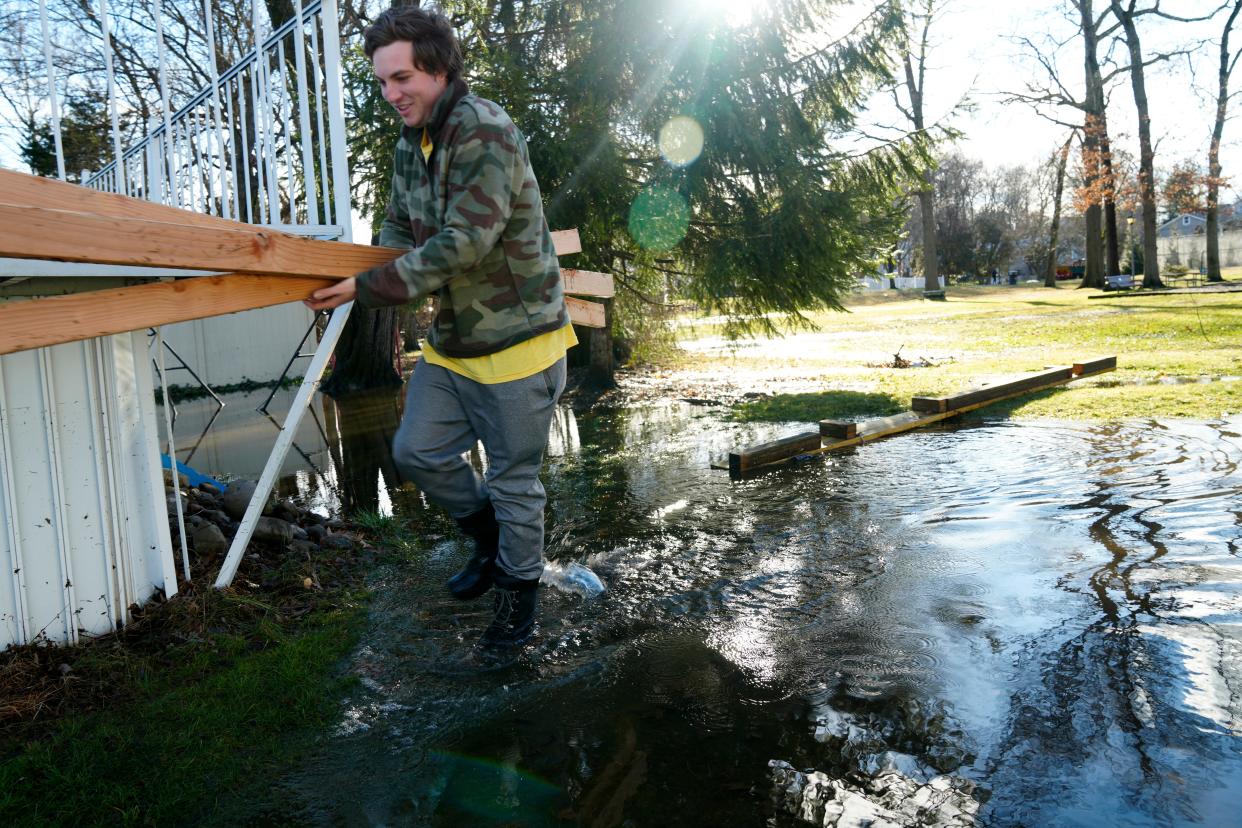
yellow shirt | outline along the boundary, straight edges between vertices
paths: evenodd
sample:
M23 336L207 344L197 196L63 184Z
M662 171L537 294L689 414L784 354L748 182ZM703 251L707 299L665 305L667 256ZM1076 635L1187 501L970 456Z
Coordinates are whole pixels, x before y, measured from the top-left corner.
M424 126L422 137L420 144L420 148L424 157L425 161L429 161L430 156L434 148L428 129Z
M494 384L522 379L544 370L562 358L567 350L578 343L572 325L567 325L562 328L532 338L495 353L479 357L465 358L454 358L440 354L428 342L423 344L422 357L430 364L438 365L482 384Z

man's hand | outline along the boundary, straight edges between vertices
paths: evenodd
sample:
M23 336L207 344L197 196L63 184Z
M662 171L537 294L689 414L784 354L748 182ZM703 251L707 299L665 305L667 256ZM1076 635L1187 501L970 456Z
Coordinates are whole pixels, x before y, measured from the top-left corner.
M342 280L332 286L314 291L309 299L303 300L304 305L313 310L317 311L334 308L353 300L357 294L357 289L355 276Z

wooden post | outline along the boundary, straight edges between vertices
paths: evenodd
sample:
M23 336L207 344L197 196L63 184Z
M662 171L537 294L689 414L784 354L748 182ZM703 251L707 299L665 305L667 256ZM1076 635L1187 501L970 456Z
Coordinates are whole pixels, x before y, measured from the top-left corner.
M615 386L613 351L612 343L613 300L609 298L602 301L605 313L605 322L603 327L589 329L588 337L589 355L588 377L593 384L609 387Z

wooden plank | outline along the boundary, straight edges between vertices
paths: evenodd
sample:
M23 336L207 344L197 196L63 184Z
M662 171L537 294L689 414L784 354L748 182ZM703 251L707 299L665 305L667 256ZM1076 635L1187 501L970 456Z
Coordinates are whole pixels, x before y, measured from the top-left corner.
M1114 355L1106 357L1098 357L1074 363L1072 367L1072 372L1075 377L1088 376L1109 371L1116 369L1117 359Z
M597 328L604 328L606 324L606 308L601 304L570 297L565 297L565 302L572 323L586 327Z
M69 183L0 168L0 203L29 207L73 211L92 214L102 218L129 218L223 230L252 230L256 226L219 217L195 212L137 198L104 192ZM571 255L582 251L578 229L573 228L550 233L557 256Z
M602 298L612 298L615 294L613 277L607 274L573 269L562 269L563 289L566 294L591 296Z
M0 203L0 256L129 265L202 269L272 275L291 275L341 279L389 261L406 251L297 237L254 226L237 224L238 229L218 229L129 218L106 217L72 211L25 207Z
M819 424L820 433L822 437L841 439L845 439L857 436L858 424L852 421L828 420L822 420Z
M64 209L90 213L103 217L132 218L195 226L211 229L238 229L252 226L214 216L198 213L145 200L97 190L56 180L0 169L0 202L37 208Z
M21 301L0 302L0 354L57 344L301 300L314 290L333 284L331 280L303 277L274 278L250 275L231 274L194 278Z
M23 209L64 211L87 215L95 219L80 229L86 233L106 228L105 219L125 219L181 225L209 230L254 234L261 233L267 238L286 239L302 238L274 230L112 193L108 193L56 180L0 169L0 204ZM288 271L282 267L234 267L221 261L201 266L207 270L249 272L282 275L286 272L341 278L390 261L407 251L391 248L378 248L368 245L348 245L360 259L349 274L337 269L327 272L312 263L316 272ZM569 280L579 284L578 294L611 298L614 294L610 275L571 270ZM133 261L133 257L121 255L124 261L95 257L92 251L78 251L81 255L12 255L18 258L33 258L129 265L151 263L151 255L143 262ZM577 228L551 232L556 255L563 256L581 252L581 241ZM25 236L33 235L41 230L58 239L80 231L62 224L50 226L31 223L22 228ZM225 236L218 239L206 238L206 244L227 244L230 238L237 244L238 238ZM140 234L151 231L147 225L137 225L129 232ZM277 241L283 248L297 248L295 244ZM41 214L32 212L28 217L37 221ZM171 263L163 266L183 268L187 265ZM250 239L261 247L263 243L251 234ZM77 235L76 238L96 238L90 235ZM56 247L64 254L63 245Z
M581 243L577 229L566 229L568 230L554 231L551 234L555 251L557 256L562 256L569 255L581 252Z
M729 454L729 470L732 475L742 475L756 467L777 462L818 450L822 443L819 431L801 433L778 440L752 446Z
M1014 379L944 397L917 396L912 398L911 406L915 411L923 413L934 413L959 410L968 406L1001 398L1019 392L1030 390L1045 383L1061 379L1068 379L1073 376L1071 367L1056 368L1024 375Z

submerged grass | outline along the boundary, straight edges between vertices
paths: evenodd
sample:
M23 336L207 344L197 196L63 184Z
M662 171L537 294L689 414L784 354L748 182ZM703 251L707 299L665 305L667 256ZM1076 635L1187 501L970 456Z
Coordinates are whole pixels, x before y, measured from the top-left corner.
M354 681L338 668L362 632L367 596L364 578L375 561L414 553L415 538L395 520L364 516L359 527L365 536L385 544L382 551L363 541L351 552L320 550L304 554L266 548L246 557L233 587L224 592L191 582L173 600L149 603L123 632L72 648L21 647L0 655L0 693L8 704L0 705L0 823L6 826L228 824L244 821L250 802L269 798L270 780L311 749L338 713L338 702ZM200 562L199 571L215 571L207 562Z
M953 393L979 381L988 381L1095 356L1117 355L1118 371L1074 384L1072 393L1040 393L983 409L974 416L998 415L1105 420L1151 417L1215 418L1242 409L1242 293L1088 299L1088 290L959 286L949 288L947 301L928 301L908 296L865 295L851 302L848 313L822 313L811 316L817 330L737 347L707 341L720 330L709 324L691 326L694 350L683 352L675 366L685 371L716 371L736 379L751 376L757 389L769 388L767 396L735 404L732 416L743 420L790 421L876 416L906 409L913 395ZM782 393L770 377L791 375L825 390L814 393ZM920 367L894 367L896 354Z

